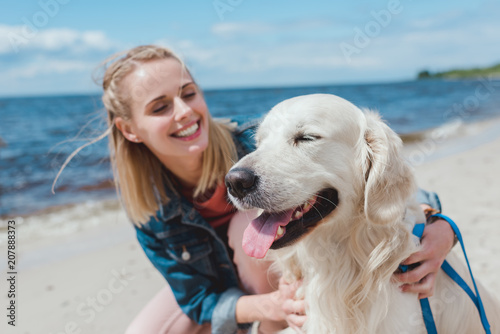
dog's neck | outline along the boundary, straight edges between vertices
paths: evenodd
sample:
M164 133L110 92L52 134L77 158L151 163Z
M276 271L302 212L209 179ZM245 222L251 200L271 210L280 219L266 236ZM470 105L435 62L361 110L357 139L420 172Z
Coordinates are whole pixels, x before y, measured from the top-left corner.
M379 226L370 224L362 213L353 216L340 212L336 213L335 222L324 222L309 236L293 247L291 251L280 259L284 262L284 268L290 269L285 275L304 279L306 300L310 306L308 324L314 326L316 332L323 332L323 326L331 326L333 322L339 331L331 331L331 327L327 332L356 333L364 328L376 328L378 323L385 315L385 311L377 305L389 305L384 300L388 302L396 283L391 283L391 276L401 262L415 250L416 244L410 241L412 226L419 220L418 205L410 202L405 214L402 211L401 220L387 226ZM322 319L330 319L330 323L321 325ZM326 296L332 296L329 300Z

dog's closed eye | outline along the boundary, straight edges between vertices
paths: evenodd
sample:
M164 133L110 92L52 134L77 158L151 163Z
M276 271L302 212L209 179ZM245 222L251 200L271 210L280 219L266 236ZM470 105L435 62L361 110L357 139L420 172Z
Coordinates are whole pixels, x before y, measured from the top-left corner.
M321 137L317 135L300 133L298 133L294 136L293 141L293 145L298 147L299 143L307 142L311 142L316 140L321 139Z

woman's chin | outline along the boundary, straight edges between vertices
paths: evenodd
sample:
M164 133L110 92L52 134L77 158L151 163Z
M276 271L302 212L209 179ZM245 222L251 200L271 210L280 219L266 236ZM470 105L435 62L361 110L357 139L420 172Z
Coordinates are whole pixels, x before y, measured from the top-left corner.
M187 150L188 154L197 154L202 153L207 149L208 145L208 138L199 138L202 140L197 141L197 142L190 145L189 146Z
M188 154L195 154L202 153L206 150L207 146L208 145L194 145L190 147L188 151Z

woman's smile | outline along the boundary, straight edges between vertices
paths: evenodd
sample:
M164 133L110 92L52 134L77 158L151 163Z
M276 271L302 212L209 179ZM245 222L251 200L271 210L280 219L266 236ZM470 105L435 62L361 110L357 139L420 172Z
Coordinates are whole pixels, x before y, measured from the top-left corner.
M191 122L190 123L173 133L171 136L177 139L185 141L190 141L199 137L201 133L202 129L200 125L200 120L195 121Z

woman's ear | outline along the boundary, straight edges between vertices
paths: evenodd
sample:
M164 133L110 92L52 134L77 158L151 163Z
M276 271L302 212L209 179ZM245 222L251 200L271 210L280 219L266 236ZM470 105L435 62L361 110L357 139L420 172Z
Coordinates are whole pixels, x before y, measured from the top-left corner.
M381 120L379 115L370 111L365 111L367 126L365 134L365 140L366 158L364 174L366 179L365 190L365 200L364 204L365 214L369 221L375 224L387 224L403 217L407 199L415 192L416 188L414 177L409 165L405 161L402 155L402 142L398 135L392 130Z
M138 143L142 141L135 133L132 128L131 123L130 125L129 121L125 120L121 117L116 117L115 120L115 125L123 135L126 139L132 142Z

